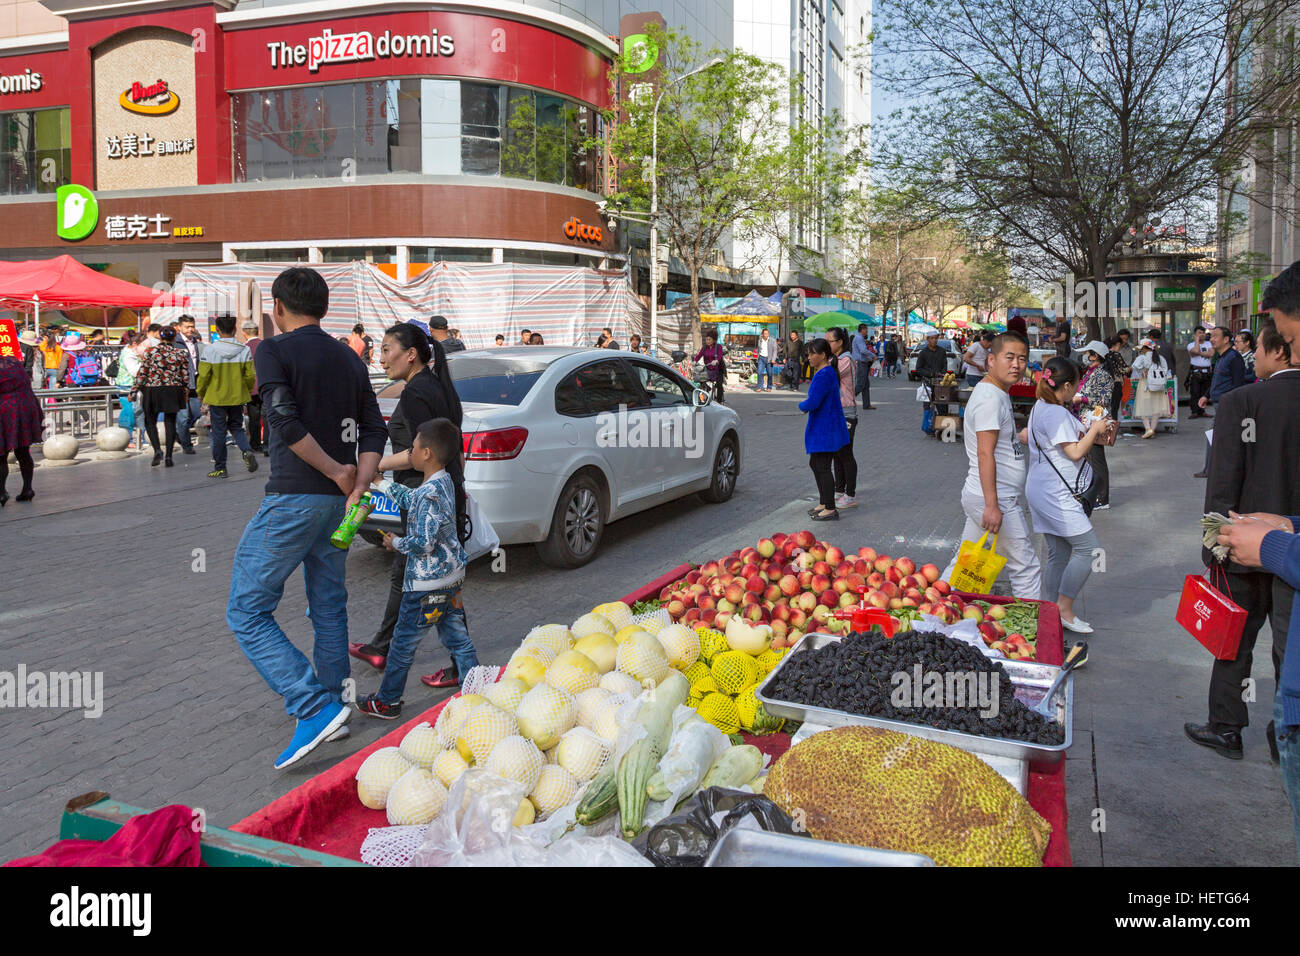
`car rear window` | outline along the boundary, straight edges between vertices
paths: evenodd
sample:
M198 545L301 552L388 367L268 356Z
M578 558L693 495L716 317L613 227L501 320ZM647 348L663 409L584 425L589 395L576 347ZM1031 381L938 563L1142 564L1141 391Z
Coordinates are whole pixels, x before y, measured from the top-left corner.
M448 365L461 402L517 406L522 402L547 367L546 362L517 358L501 358L467 354L454 354L448 357Z

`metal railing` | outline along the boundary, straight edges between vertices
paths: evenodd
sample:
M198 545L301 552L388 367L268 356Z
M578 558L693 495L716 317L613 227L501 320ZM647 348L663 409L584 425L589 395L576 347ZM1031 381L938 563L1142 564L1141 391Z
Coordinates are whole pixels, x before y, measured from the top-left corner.
M34 390L42 411L46 437L68 434L80 440L93 440L100 429L116 424L120 406L118 388L111 386L93 386Z

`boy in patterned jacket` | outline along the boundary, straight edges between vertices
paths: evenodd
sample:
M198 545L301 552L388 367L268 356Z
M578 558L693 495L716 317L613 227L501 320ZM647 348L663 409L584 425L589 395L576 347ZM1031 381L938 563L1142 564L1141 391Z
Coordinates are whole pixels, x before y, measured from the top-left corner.
M385 548L408 555L403 588L403 597L379 692L356 700L356 708L368 716L391 720L400 716L403 692L414 655L426 631L435 625L461 679L479 662L469 635L461 595L467 559L457 533L454 485L444 466L462 452L458 428L445 418L428 420L418 428L410 454L412 467L424 474L424 482L415 490L386 479L375 486L408 513L406 535L385 534Z

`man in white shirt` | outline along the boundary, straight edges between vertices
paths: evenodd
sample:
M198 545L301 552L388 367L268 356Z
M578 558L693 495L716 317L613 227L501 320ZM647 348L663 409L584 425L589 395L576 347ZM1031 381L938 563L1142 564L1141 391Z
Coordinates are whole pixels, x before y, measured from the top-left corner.
M987 371L988 347L992 340L993 332L985 330L978 338L973 339L970 345L963 354L963 369L968 385L973 388L981 381Z
M1214 349L1207 339L1206 329L1199 326L1193 332L1194 339L1187 346L1191 368L1188 381L1189 395L1190 418L1206 417L1207 413L1198 400L1208 396L1211 382L1212 357L1214 353Z
M966 519L962 540L978 541L985 531L997 536L997 552L1006 558L1006 569L1014 597L1037 600L1041 590L1041 570L1025 509L1024 491L1027 472L1024 429L1017 435L1008 389L1022 380L1028 363L1028 344L1019 333L1007 332L994 337L989 347L986 376L977 384L965 408L963 432L969 467L961 498ZM942 576L950 581L956 565L956 554Z
M777 355L777 342L770 338L769 330L765 328L761 331L757 349L757 373L755 386L756 390L773 390L773 368ZM766 374L766 384L764 387L764 378Z

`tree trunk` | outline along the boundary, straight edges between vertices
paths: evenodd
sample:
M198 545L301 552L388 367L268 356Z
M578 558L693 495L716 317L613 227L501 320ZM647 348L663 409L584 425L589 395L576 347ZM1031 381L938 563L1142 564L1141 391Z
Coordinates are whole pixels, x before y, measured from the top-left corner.
M692 260L689 264L690 274L691 300L692 307L691 326L692 356L703 347L703 340L700 316L699 289L699 276L700 266L698 262Z

